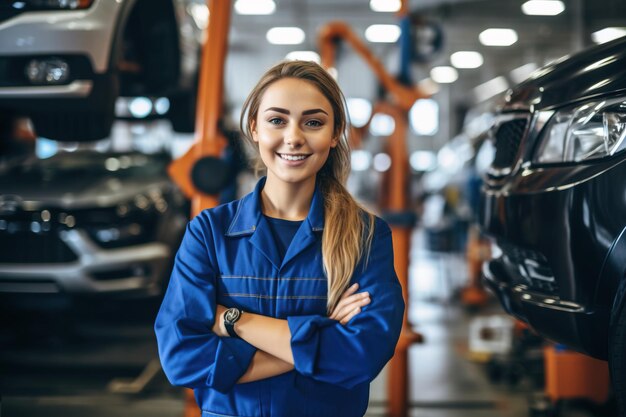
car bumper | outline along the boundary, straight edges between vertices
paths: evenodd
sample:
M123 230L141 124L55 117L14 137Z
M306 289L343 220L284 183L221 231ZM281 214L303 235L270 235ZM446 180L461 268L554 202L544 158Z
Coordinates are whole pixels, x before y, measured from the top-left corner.
M68 54L88 56L95 73L103 73L108 70L116 23L122 7L122 1L96 0L90 8L83 11L67 11L25 12L0 23L0 56L25 55Z
M483 278L489 289L496 295L508 314L512 315L530 324L537 332L554 341L566 344L583 353L602 359L607 359L607 336L610 311L600 306L592 308L587 307L532 291L523 285L512 285L510 279L507 279L500 260L492 260L483 264Z
M78 257L76 261L64 263L34 264L0 264L0 294L102 294L122 296L126 294L150 296L159 294L162 288L162 284L171 262L171 250L165 243L151 243L117 249L103 249L94 244L84 231L74 230L62 234L61 238Z
M610 313L620 277L611 277L603 273L606 262L626 223L626 206L623 201L623 194L615 191L623 189L623 180L626 176L626 158L622 156L591 164L539 168L506 178L497 186L488 183L483 193L480 223L484 231L494 240L494 257L484 268L485 283L497 294L506 310L528 323L549 338L596 357L606 357Z

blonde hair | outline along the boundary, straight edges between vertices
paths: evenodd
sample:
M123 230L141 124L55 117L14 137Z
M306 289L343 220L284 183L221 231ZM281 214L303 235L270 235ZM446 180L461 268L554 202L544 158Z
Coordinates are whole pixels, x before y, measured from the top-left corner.
M265 73L244 102L240 122L240 128L253 149L258 150L257 146L252 139L252 123L257 117L262 96L271 84L283 78L294 78L306 81L314 85L330 102L334 116L333 135L338 141L337 146L331 149L327 160L316 176L324 200L324 212L325 222L322 240L322 254L324 270L328 281L328 292L327 309L330 314L348 287L355 268L363 256L367 259L374 232L374 216L358 204L344 186L350 172L350 146L346 135L347 121L345 99L335 80L318 64L305 61L284 61L272 67ZM257 156L256 161L257 172L263 163Z

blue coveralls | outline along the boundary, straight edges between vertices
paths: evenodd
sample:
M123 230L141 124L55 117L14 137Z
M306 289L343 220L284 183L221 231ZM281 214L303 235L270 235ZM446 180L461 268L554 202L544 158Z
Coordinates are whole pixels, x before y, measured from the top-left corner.
M155 323L155 327L163 369L172 384L193 388L203 416L272 417L341 417L362 416L367 410L370 383L392 356L401 330L404 308L401 287L394 272L391 233L386 223L377 217L369 260L356 266L352 281L360 284L359 292L368 290L372 301L345 326L326 316L327 284L322 264L321 239L324 226L323 195L316 189L307 218L299 228L281 262L269 224L262 214L260 196L265 180L261 179L253 192L239 200L202 212L190 222L177 256L169 285ZM245 341L233 338L222 338L211 332L217 304L287 320L292 336L291 344L296 369L278 376L244 384L236 383L248 368L256 349Z

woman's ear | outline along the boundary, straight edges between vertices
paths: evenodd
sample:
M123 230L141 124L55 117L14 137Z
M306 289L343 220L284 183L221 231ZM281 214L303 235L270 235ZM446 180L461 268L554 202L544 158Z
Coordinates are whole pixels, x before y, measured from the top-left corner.
M255 118L250 121L250 130L252 134L252 138L254 142L258 142L257 126Z
M334 137L331 141L331 148L335 148L339 143L339 139L336 137Z

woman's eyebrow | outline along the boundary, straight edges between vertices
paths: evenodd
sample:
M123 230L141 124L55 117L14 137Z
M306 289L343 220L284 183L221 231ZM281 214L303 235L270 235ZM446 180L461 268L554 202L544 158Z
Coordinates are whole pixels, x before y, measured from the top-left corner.
M309 115L321 112L327 115L329 114L321 108L315 108L317 109L312 109L303 111L301 115ZM272 111L278 112L281 113L288 115L290 114L290 111L286 109L277 107L270 107L265 110L265 112Z
M290 113L290 111L286 109L275 107L270 107L265 110L265 112L271 111L275 111L281 113L289 115Z
M302 115L309 115L321 112L327 115L329 114L321 108L316 108L318 109L313 109L307 110L302 112Z

